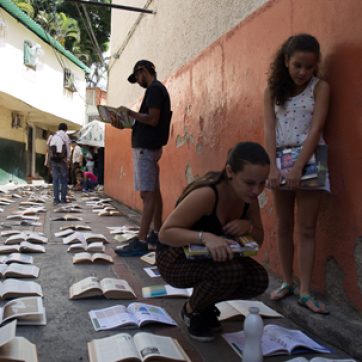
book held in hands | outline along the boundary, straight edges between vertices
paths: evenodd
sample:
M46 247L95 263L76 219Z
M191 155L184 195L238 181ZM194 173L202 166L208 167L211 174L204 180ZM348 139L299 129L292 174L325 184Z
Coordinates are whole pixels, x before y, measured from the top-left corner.
M93 340L87 344L88 354L90 362L101 362L120 361L125 362L130 361L159 361L182 362L192 362L176 339L169 337L156 335L151 333L139 332L132 337L129 333L121 333L109 337Z
M132 128L134 124L135 120L128 115L128 111L127 108L123 107L116 108L108 106L102 105L98 105L97 107L101 120L106 123L112 123L112 119L114 119L117 123L118 128L122 129L127 128Z
M139 303L135 302L128 305L128 307L121 305L117 305L107 308L89 311L89 315L96 331L112 329L117 327L134 326L142 327L147 324L154 323L158 323L175 326L176 323L163 308L156 306L143 303Z
M105 278L100 280L96 277L88 277L78 282L73 284L69 289L69 299L82 299L97 296L102 296L102 295L108 299L136 299L136 294L127 281L121 279L111 278Z
M289 329L276 325L270 324L263 327L264 329L262 339L262 348L263 356L283 355L287 355L310 352L326 353L330 353L329 349L321 345L310 338L302 332L298 330ZM241 356L244 345L244 331L239 331L241 332L227 333L223 334L223 337L239 356Z

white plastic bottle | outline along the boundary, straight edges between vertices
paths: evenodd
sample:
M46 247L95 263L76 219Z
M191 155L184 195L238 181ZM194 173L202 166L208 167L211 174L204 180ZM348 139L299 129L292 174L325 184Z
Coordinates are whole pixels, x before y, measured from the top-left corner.
M249 314L246 318L244 322L244 328L245 344L243 350L242 362L263 362L263 357L261 343L263 332L263 321L259 314L259 308L255 307L249 307Z

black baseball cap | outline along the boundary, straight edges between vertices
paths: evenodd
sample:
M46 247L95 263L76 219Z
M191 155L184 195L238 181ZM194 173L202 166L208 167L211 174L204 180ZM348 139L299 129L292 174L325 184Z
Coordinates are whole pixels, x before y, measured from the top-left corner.
M135 77L136 72L140 69L145 68L151 71L155 72L155 66L151 61L145 60L138 60L133 69L133 73L128 77L128 81L131 83L136 83L136 75Z

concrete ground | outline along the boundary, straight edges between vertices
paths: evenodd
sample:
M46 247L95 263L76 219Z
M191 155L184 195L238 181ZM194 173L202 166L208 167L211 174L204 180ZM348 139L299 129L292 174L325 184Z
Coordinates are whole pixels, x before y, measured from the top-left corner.
M100 298L72 301L68 300L68 289L71 284L88 276L96 276L100 278L112 275L127 280L137 293L138 301L142 301L141 288L148 285L162 284L162 279L149 278L142 268L149 266L138 258L120 258L112 251L116 243L106 227L136 224L139 220L139 215L116 202L112 203L128 216L99 217L92 213L90 207L85 206L85 200L81 201L82 192L75 196L80 205L84 207L83 211L80 215L86 223L92 227L92 232L102 233L111 240L106 252L114 257L114 265L72 265L72 255L66 252L67 247L62 244L61 239L54 237L60 226L71 223L63 221L50 221L54 216L54 207L50 200L46 205L49 211L45 214L40 214L42 227L31 227L32 230L45 232L49 238L46 254L34 254L34 264L40 267L40 276L36 281L40 283L43 289L47 320L47 326L17 326L17 335L26 337L37 346L40 362L63 362L88 361L86 343L96 338L101 338L122 332L137 333L138 329L123 329L95 332L87 312L92 309L102 308L118 304L128 305L129 301L117 301ZM266 294L260 298L283 314L286 318L276 319L265 319L264 322L277 324L306 331L309 336L333 349L333 353L324 357L348 358L348 354L342 351L341 348L355 356L356 360L362 361L360 319L346 320L349 315L342 314L335 308L330 308L333 313L329 316L313 315L296 304L292 297L280 303L269 304ZM190 339L178 315L185 299L149 299L145 302L164 307L180 326L170 327L153 325L142 328L143 331L148 331L177 338L193 361L220 361L235 362L241 360L221 337L208 344L196 342ZM5 211L0 214L0 221L3 226L11 222L5 221L6 216L18 209L18 203L3 207ZM223 329L226 332L242 330L242 321L223 322ZM290 356L276 356L263 359L268 362L290 360ZM318 355L309 354L304 356L308 359ZM276 281L272 278L271 285L275 285ZM16 201L27 200L27 196ZM15 226L25 230L30 228Z

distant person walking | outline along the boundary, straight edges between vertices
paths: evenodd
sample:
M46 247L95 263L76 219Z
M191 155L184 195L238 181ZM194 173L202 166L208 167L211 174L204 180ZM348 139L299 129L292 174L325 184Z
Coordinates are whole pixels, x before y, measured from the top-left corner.
M49 143L49 155L51 167L52 176L53 180L54 198L54 204L63 203L67 203L68 175L68 164L70 156L70 140L66 132L68 128L65 123L60 123L58 127L58 131L54 134Z
M73 148L71 154L72 155L71 160L71 173L72 177L71 181L73 186L76 186L80 184L80 179L81 171L80 169L82 165L83 161L83 156L81 148L76 142L77 141L73 140L72 141Z
M148 252L148 244L154 243L158 241L157 235L162 225L162 198L160 190L159 172L160 172L158 163L162 154L162 147L168 143L170 125L172 113L169 94L166 88L161 82L157 80L155 67L153 63L147 60L140 60L135 65L132 73L128 78L129 83L136 83L147 90L146 91L139 112L128 110L128 115L136 120L132 132L132 144L134 168L135 189L140 192L141 197L143 204L143 208L140 229L138 236L131 240L129 244L122 248L115 251L121 256L138 256ZM115 119L111 125L121 128ZM153 221L153 231L148 235L152 221Z
M290 37L279 49L272 64L264 101L265 107L265 143L271 162L271 168L268 183L273 192L274 200L277 216L277 232L283 279L282 285L271 293L271 299L278 300L293 294L296 287L293 276L294 242L293 243L294 224L298 224L298 229L300 281L298 303L315 313L326 313L326 307L311 294L311 280L314 260L316 227L322 193L329 190L329 181L323 186L308 190L301 187L301 178L304 167L314 153L318 145L324 145L323 132L329 105L329 84L317 77L318 66L320 59L320 46L316 38L308 34L298 34ZM284 176L286 183L284 188L280 188L282 175L277 166L276 159L277 149L281 152L287 148L298 147L302 146L300 153L291 169ZM295 217L295 206L298 211Z

